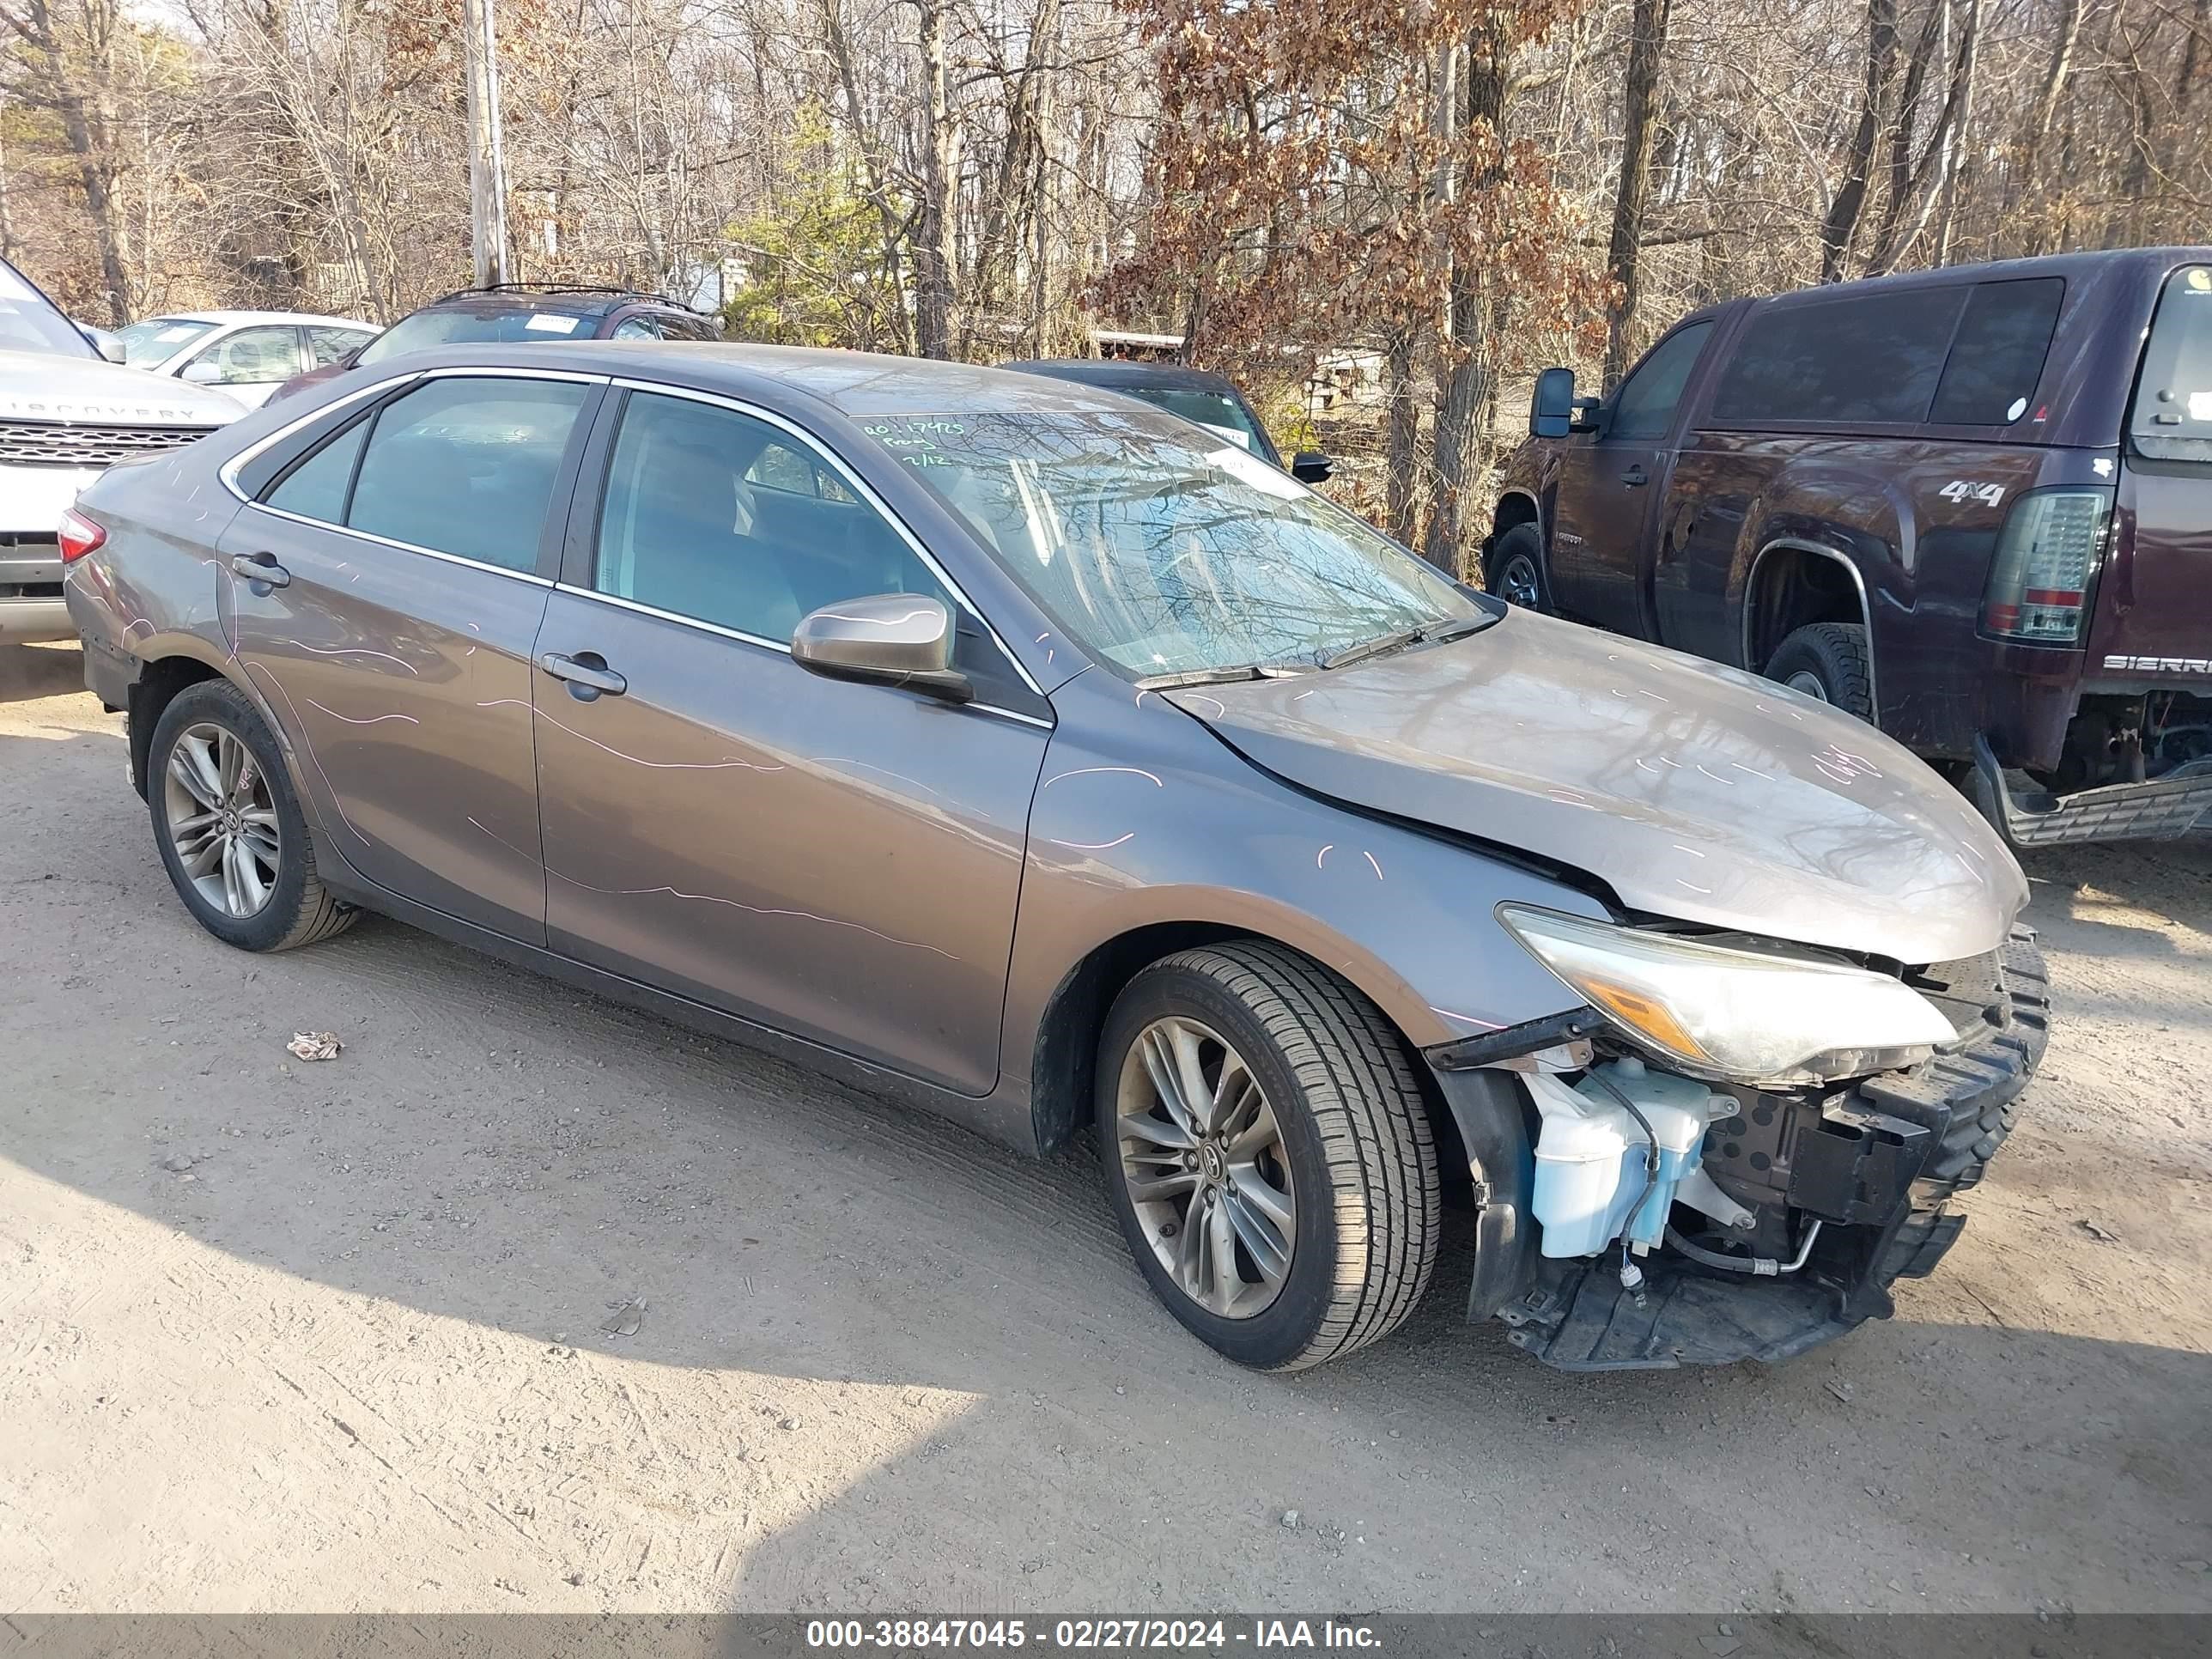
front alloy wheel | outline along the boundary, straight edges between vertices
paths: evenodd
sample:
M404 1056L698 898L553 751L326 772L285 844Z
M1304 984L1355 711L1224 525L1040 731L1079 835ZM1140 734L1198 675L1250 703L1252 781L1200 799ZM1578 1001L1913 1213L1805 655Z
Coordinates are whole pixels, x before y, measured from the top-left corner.
M1241 939L1170 956L1137 974L1116 999L1100 1036L1096 1116L1111 1202L1141 1274L1181 1323L1230 1359L1262 1370L1289 1370L1315 1365L1386 1335L1412 1312L1433 1270L1439 1226L1438 1176L1433 1136L1411 1054L1395 1028L1354 988L1297 952L1258 939Z
M1117 1095L1119 1154L1127 1192L1157 1258L1184 1294L1211 1313L1230 1319L1250 1318L1273 1304L1285 1283L1297 1237L1294 1186L1273 1109L1243 1056L1208 1025L1194 1019L1169 1015L1146 1027L1125 1054Z

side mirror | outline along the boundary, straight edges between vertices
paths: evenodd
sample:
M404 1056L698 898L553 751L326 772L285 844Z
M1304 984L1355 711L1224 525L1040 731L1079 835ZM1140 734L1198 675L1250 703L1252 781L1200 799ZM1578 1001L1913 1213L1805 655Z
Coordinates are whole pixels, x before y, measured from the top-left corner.
M125 349L120 337L112 331L88 325L78 324L78 330L94 348L104 360L111 363L122 364L127 361Z
M179 373L179 378L189 382L200 385L216 385L221 382L223 372L218 364L211 361L202 359L187 363Z
M1536 378L1530 409L1529 435L1547 439L1565 438L1574 429L1577 401L1575 396L1575 379L1572 370L1561 366L1542 369Z
M1300 482L1310 484L1317 484L1327 481L1334 475L1334 463L1331 458L1320 452L1298 452L1293 458L1290 470L1292 477Z
M794 662L824 678L902 685L953 702L972 702L975 693L968 677L951 668L955 625L945 603L927 595L884 594L836 602L809 613L799 623L790 646Z

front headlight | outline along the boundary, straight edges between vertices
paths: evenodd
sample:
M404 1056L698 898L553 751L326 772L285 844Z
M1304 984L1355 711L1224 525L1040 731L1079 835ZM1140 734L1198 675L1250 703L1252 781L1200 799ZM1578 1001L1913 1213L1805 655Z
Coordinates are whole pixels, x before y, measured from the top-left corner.
M1637 1044L1705 1077L1749 1084L1790 1085L1860 1075L1917 1063L1958 1034L1936 1006L1895 978L1845 964L1677 939L1508 902L1497 908L1498 919L1549 970L1588 1000Z

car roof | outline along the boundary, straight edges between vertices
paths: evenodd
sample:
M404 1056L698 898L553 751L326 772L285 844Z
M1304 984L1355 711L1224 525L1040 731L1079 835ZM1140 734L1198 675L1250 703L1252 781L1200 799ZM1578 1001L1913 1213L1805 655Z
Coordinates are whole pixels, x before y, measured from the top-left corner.
M2030 279L2048 276L2079 278L2124 267L2147 267L2160 271L2182 264L2212 263L2212 246L2172 246L2096 250L2030 257L1971 265L1952 265L1791 290L1768 295L1756 301L1762 306L1874 290L1896 291L1922 287L1942 287L1990 281Z
M436 347L391 362L416 361L424 367L566 368L592 374L647 373L692 388L770 404L806 404L855 421L890 416L956 415L963 412L1130 412L1135 404L1110 390L994 368L849 350L714 342L567 341L531 343L462 344Z
M214 309L164 311L142 319L151 322L204 322L222 325L245 323L326 325L375 331L380 325L357 319L291 311L217 308Z
M1236 397L1239 395L1233 383L1223 376L1180 364L1130 360L1070 358L1012 362L1000 366L1007 370L1088 385L1119 389L1184 390Z
M601 317L618 309L637 307L692 316L708 315L664 296L620 289L514 286L505 288L458 290L429 301L418 310L465 309L488 315L526 312Z

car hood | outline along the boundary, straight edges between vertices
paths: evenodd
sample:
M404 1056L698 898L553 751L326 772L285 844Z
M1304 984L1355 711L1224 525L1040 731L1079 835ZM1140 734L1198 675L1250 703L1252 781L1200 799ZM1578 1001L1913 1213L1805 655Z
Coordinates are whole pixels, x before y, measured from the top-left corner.
M1164 694L1255 763L1299 787L1352 805L1500 844L1596 876L1630 908L1721 928L1926 964L1975 955L1998 945L2028 896L2021 870L1994 831L1958 793L1897 743L1827 706L1753 676L1517 610L1471 638L1292 678L1176 690Z
M226 424L246 412L245 405L227 393L140 369L88 358L80 359L53 353L0 350L0 420L60 421L104 424L209 427Z

